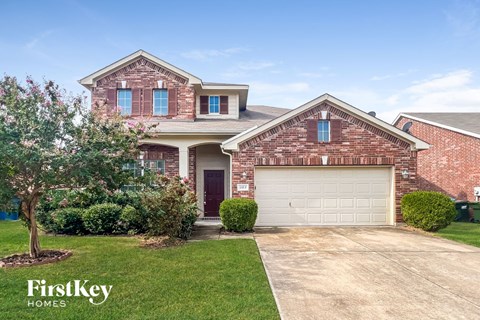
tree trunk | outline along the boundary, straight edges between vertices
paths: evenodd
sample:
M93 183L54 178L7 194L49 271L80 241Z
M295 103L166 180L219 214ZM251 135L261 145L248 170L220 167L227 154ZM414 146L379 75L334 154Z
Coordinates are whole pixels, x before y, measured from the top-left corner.
M34 258L38 258L40 254L41 250L39 241L37 224L35 215L34 208L31 208L30 219L30 244L29 249L30 247L30 257Z
M37 204L39 200L39 195L33 196L29 199L22 200L22 210L29 223L30 242L29 249L30 257L35 258L39 257L41 251L38 234L38 229L35 214L35 209Z

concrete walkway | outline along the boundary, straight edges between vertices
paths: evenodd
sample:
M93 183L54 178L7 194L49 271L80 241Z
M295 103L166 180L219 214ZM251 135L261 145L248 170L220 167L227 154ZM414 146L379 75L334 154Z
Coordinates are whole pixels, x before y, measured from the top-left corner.
M204 222L200 221L195 224L191 237L189 241L215 240L234 239L254 239L254 232L238 233L230 232L226 232L222 230L222 226L220 222Z
M480 319L480 249L427 235L391 227L373 228L273 228L256 229L255 236L281 315L283 319L475 319Z

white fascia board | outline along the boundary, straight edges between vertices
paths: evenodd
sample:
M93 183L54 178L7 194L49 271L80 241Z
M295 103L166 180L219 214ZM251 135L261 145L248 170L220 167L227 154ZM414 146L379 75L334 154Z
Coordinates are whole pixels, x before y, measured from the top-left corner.
M442 124L433 121L427 120L413 116L412 116L407 113L400 113L394 121L395 124L401 117L402 117L410 119L428 124L459 133L477 138L480 138L480 134L479 134L469 131L457 128Z
M354 116L374 126L390 133L399 138L412 144L412 150L420 150L427 149L431 146L423 141L410 135L395 127L377 118L373 117L358 109L328 94L323 94L317 98L275 119L268 122L254 130L244 134L239 134L223 144L224 149L229 150L238 150L238 145L242 142L262 133L294 117L323 102L327 101L333 104L337 107Z
M203 82L199 78L156 57L142 50L139 50L119 60L79 80L79 83L83 85L88 88L94 87L97 79L108 74L113 72L118 69L130 63L134 60L142 56L143 57L174 72L175 73L188 79L191 84L200 84Z
M208 85L202 84L202 89L207 90L248 90L250 86L246 85Z

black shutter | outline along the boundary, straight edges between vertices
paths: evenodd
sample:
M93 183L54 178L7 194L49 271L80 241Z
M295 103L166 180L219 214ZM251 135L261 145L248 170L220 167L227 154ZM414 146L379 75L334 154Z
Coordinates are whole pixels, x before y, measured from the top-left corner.
M139 116L140 114L140 93L141 93L139 88L136 88L132 89L132 116Z
M173 89L168 89L168 115L173 116L177 115L177 89L175 88L171 88Z
M228 96L220 96L220 114L228 114Z
M107 103L106 112L107 114L111 114L116 108L117 104L117 90L115 89L107 89Z
M307 142L318 142L318 121L316 120L307 120Z
M342 129L342 120L340 119L331 119L330 122L330 131L331 141L333 142L337 142L341 141Z
M209 97L207 96L200 96L200 114L208 114L209 104Z

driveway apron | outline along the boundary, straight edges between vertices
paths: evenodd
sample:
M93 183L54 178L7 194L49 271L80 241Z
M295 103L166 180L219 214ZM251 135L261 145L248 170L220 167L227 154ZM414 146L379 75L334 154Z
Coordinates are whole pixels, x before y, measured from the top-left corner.
M424 234L393 227L369 227L363 228L337 227L333 228L261 228L256 230L255 237L282 319L480 319L480 249Z

